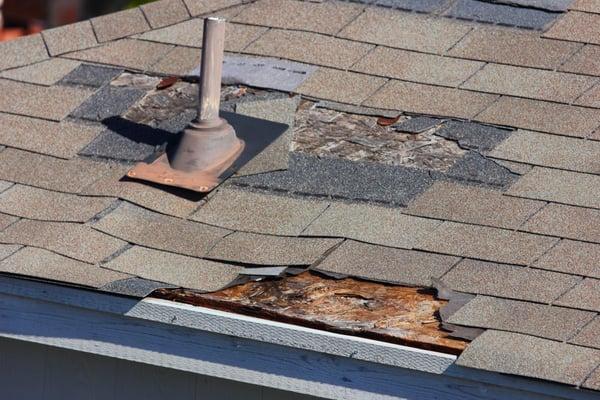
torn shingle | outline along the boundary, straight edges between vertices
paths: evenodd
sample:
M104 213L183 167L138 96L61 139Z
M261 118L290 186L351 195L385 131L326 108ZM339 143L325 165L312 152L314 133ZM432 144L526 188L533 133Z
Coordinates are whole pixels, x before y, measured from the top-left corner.
M242 268L236 266L170 253L134 246L104 265L106 268L138 276L142 278L166 283L180 287L203 291L213 291L221 289L236 279Z
M311 200L305 200L275 195L270 195L239 190L223 189L218 192L190 218L197 221L234 230L246 231L266 234L295 236L300 235L305 228L327 208L328 203Z
M377 246L349 240L345 242L313 268L318 270L359 277L366 279L390 282L397 284L425 286L432 286L432 278L439 278L461 259L459 258L428 253Z
M503 196L502 192L485 188L463 185L451 182L439 182L435 183L425 192L416 198L409 204L407 212L411 214L440 219L447 220L500 227L512 229L516 229L538 210L546 204L538 201Z
M559 305L593 311L600 311L600 279L585 278L574 287L558 299L555 303Z
M520 7L513 7L505 4L489 3L473 0L458 0L445 14L445 15L457 18L497 24L501 25L514 26L525 28L542 30L557 18L557 14L555 13L530 8Z
M558 273L510 265L506 265L467 259L455 266L442 280L452 289L463 292L510 298L518 300L525 300L537 302L550 303L578 282L581 278L574 276Z
M422 169L382 165L377 163L355 162L327 157L323 159L300 153L291 153L288 171L275 172L250 176L231 178L230 182L238 185L272 189L311 195L405 205L415 196L422 192L433 182L428 172Z
M138 89L112 86L105 86L88 99L78 108L71 114L72 117L77 118L95 121L102 121L111 117L119 116L123 114L137 101L145 95L144 91Z
M78 85L87 86L95 88L100 88L121 74L124 70L120 69L96 65L82 64L80 66L68 74L61 80L60 84L67 85Z
M472 342L457 360L458 365L466 367L549 380L574 385L581 384L600 362L600 351L520 334L488 330Z
M0 179L51 190L72 193L78 193L86 186L94 182L111 171L114 165L79 159L65 160L10 148L0 152Z
M162 250L170 251L192 256L202 257L220 240L231 232L227 230L207 225L158 214L140 207L123 202L120 206L91 226L95 229L133 243Z
M281 266L286 265L310 265L316 261L341 240L334 239L307 238L289 237L283 237L237 232L228 236L215 245L208 253L208 258L238 263L248 264Z
M508 331L542 337L554 340L565 341L572 337L584 326L593 319L595 313L578 310L491 297L479 295L456 312L446 321L453 324Z
M99 290L115 294L141 298L144 298L148 296L157 289L170 288L175 288L177 287L169 284L136 277L132 277L130 278L116 280L105 285L99 288Z
M441 253L487 260L512 264L528 265L536 260L554 245L559 239L525 233L489 227L456 223L445 221L436 230L428 235L426 239L419 242L416 248Z
M20 250L0 263L0 272L11 273L33 277L46 279L97 288L113 281L127 278L128 275L104 269L97 266L70 259L43 249L27 247Z
M489 151L493 149L505 140L510 137L513 131L509 129L505 129L471 122L455 121L447 121L442 126L435 134L445 138L457 141L461 147L478 151L485 152Z
M23 219L9 227L0 233L0 243L19 244L38 247L55 252L62 255L88 263L97 263L119 251L127 243L94 230L85 225L70 223L36 221Z
M53 58L49 60L19 68L6 71L0 74L0 77L14 80L48 86L53 85L80 65L78 61L57 58Z
M455 163L445 175L450 178L461 181L467 181L497 187L505 187L511 184L517 180L519 176L503 166L498 164L491 159L487 158L476 152L469 152Z
M85 222L89 220L97 214L109 207L114 199L97 197L85 197L45 190L17 184L6 191L0 194L0 212L31 219L51 221L74 222Z
M399 209L358 204L333 203L324 213L308 226L303 235L311 236L344 237L370 243L410 249L416 244L429 236L440 223L440 221L404 215Z
M74 158L79 151L97 136L102 130L101 126L77 123L70 121L63 121L59 123L35 118L0 113L0 144L15 148L66 159Z

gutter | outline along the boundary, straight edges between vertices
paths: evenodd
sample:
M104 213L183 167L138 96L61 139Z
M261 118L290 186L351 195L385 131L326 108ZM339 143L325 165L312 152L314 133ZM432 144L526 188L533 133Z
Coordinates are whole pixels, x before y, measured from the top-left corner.
M362 338L334 333L158 299L137 300L93 291L1 276L0 281L0 337L35 343L205 375L332 399L513 399L518 398L539 399L597 399L597 394L554 383L467 369L454 365L455 356Z

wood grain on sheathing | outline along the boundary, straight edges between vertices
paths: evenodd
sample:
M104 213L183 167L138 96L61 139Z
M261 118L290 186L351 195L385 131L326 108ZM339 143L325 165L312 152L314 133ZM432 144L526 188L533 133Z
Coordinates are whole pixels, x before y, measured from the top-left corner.
M359 336L425 349L459 355L469 342L451 337L449 332L442 330L438 310L448 302L436 298L434 290L388 285L351 279L332 279L308 271L296 276L252 282L211 293L200 294L179 289L173 290L165 289L155 292L154 296L170 300L228 311L335 332Z

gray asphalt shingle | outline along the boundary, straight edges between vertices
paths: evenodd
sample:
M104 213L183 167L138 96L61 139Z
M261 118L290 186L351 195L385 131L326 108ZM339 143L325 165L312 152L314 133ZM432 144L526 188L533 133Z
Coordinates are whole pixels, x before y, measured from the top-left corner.
M456 312L447 320L447 323L476 327L508 331L542 337L554 340L565 341L569 339L594 318L595 314L591 312L511 300L479 295Z
M117 208L92 225L93 228L124 240L144 246L192 256L202 257L222 238L231 232L227 230L156 213L134 205L124 202Z
M509 265L499 264L474 260L463 260L442 278L445 284L458 291L539 302L550 303L578 282L581 278L574 276L547 271Z
M462 366L510 374L521 375L575 385L582 383L586 378L600 362L600 351L571 345L521 334L488 330L472 342L457 360L458 364Z
M431 286L433 278L439 278L461 259L460 258L415 251L391 248L367 244L349 240L346 241L329 255L324 260L314 267L319 270L360 277L366 279L382 281L408 285Z
M303 200L274 195L270 195L239 190L223 189L217 193L190 218L193 220L230 229L268 234L296 236L301 234L304 229L327 208L328 203L309 200Z

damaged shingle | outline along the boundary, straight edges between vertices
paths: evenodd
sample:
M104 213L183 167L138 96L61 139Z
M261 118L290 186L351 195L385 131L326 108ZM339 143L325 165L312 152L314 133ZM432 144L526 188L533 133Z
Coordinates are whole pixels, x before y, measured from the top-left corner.
M122 69L100 66L96 65L82 64L63 78L59 83L63 85L78 85L99 88L103 86L122 73Z
M332 158L319 158L299 153L291 153L289 170L229 179L230 182L237 185L271 189L309 195L358 200L405 205L414 197L425 190L433 181L428 172L420 169L404 167L397 167L365 162L355 162Z
M144 96L145 92L137 89L118 87L108 85L102 88L88 99L71 114L71 117L96 121L102 121L108 118L122 115L137 101Z

